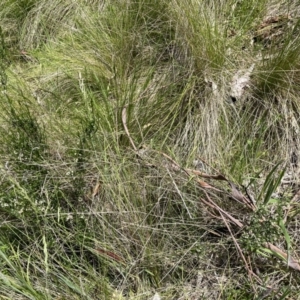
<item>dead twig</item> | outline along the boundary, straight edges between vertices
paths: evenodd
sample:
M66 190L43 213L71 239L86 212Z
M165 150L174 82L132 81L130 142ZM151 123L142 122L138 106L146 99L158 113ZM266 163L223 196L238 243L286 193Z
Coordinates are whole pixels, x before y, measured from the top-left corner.
M248 273L250 279L251 281L253 276L261 285L262 282L260 278L255 274L249 266L247 261L244 255L242 250L239 245L231 230L231 228L227 221L224 217L222 212L220 212L220 214L230 234L237 249L242 259L243 260Z
M127 126L127 106L124 106L123 110L122 111L122 122L126 133L129 139L131 144L135 151L137 151L137 147L135 145L133 141L133 139L132 139Z
M297 271L300 271L300 266L298 261L277 247L270 243L265 243L264 246L269 249L273 253L281 258L282 258L286 261L288 266L293 269Z
M201 201L218 211L221 215L221 213L227 216L227 217L230 221L242 229L243 225L240 221L233 217L227 212L219 207L209 196L205 190L204 191L209 202L205 201L206 200L201 199Z

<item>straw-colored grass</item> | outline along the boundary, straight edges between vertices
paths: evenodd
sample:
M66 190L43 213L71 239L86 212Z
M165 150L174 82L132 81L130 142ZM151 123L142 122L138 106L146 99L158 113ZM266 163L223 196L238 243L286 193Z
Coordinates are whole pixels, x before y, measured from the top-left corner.
M297 1L237 1L159 0L87 1L3 0L0 9L0 188L0 299L297 299L299 292L298 238L299 206L298 192L299 120L300 8Z

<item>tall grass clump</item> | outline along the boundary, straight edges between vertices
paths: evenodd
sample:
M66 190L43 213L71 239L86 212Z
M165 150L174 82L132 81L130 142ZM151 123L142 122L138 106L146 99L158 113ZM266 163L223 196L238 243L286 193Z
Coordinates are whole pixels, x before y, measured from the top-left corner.
M298 231L297 179L299 143L298 50L299 46L297 13L291 15L289 6L277 1L153 1L147 0L129 1L22 1L16 2L6 0L0 9L1 42L0 49L0 160L0 296L7 299L260 299L270 296L285 299L288 295L299 296L297 249L299 245Z

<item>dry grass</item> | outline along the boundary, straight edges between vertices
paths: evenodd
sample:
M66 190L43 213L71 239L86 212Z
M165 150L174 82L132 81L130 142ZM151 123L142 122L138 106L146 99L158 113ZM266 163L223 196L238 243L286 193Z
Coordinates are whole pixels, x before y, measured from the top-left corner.
M0 294L3 299L154 299L154 295L163 299L286 299L299 297L298 233L299 207L298 191L299 121L299 6L296 1L288 4L283 1L211 1L206 4L196 0L172 1L76 1L16 1L5 0L0 9L1 42L0 49L1 109L0 186L0 213L3 220L0 225Z

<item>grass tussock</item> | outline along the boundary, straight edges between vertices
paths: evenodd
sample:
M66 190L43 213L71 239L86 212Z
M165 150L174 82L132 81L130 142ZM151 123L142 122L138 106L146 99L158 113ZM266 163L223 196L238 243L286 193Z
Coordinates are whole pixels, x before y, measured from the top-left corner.
M0 299L291 299L299 298L299 237L299 182L298 178L299 136L299 47L299 22L300 8L297 1L204 1L191 0L153 1L147 0L127 1L16 1L4 0L0 9L0 215Z

